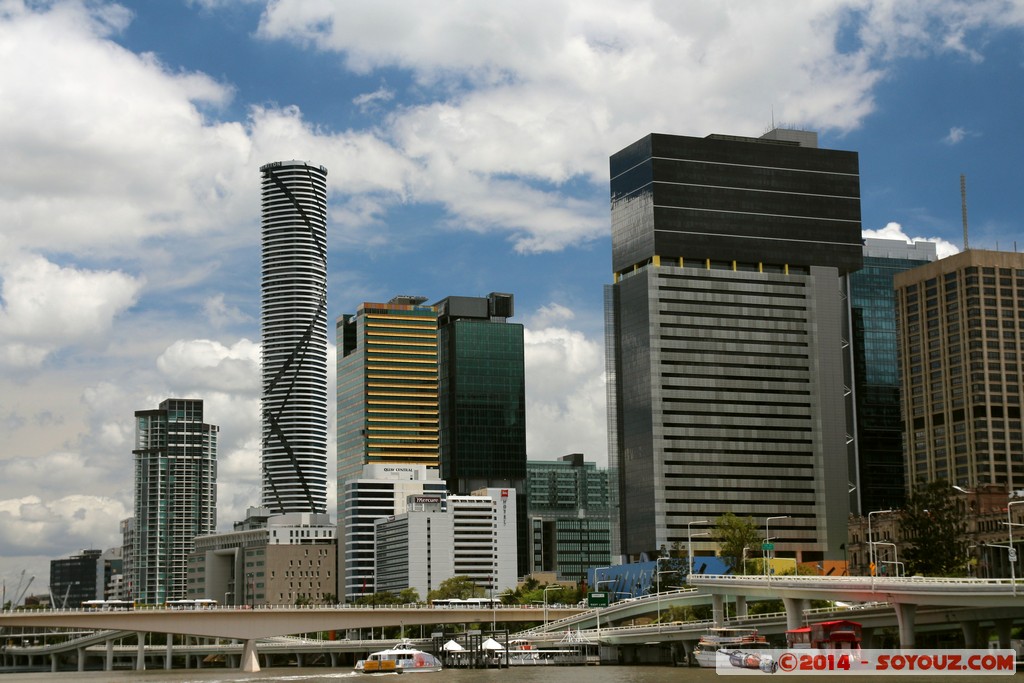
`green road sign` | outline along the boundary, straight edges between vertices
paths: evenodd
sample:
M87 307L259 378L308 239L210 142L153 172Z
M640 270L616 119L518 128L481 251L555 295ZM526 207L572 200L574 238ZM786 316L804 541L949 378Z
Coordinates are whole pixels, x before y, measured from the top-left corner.
M607 607L609 603L608 594L607 592L596 592L592 591L588 593L587 602L588 607Z
M767 551L769 551L774 550L775 547L773 543L763 543L762 546L762 550Z

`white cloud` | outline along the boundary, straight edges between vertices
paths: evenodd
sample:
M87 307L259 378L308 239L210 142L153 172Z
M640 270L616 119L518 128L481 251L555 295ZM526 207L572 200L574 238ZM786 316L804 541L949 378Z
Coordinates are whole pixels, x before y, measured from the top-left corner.
M32 554L50 554L55 557L67 552L66 548L105 548L120 545L119 522L132 513L120 500L90 495L75 494L46 501L36 495L29 495L14 499L0 500L0 543L5 555Z
M903 226L896 222L890 222L879 230L862 230L862 237L869 238L900 240L910 243L925 241L935 243L937 254L940 259L960 252L960 248L943 238L939 237L908 236Z
M527 452L530 459L553 459L569 453L582 452L588 461L594 461L604 466L607 462L606 399L604 377L604 356L601 342L589 339L581 332L560 327L529 328L524 331L527 393ZM537 319L543 319L560 306L553 304L541 311Z
M258 395L260 378L260 346L244 338L229 348L216 341L201 339L188 341L180 340L173 343L157 360L157 367L173 389L191 391L241 391Z
M0 308L0 358L5 358L10 365L39 365L51 351L59 347L100 338L110 329L116 317L134 304L142 287L140 280L117 271L91 271L56 265L41 257L24 256L21 260L0 262L0 282L2 301Z

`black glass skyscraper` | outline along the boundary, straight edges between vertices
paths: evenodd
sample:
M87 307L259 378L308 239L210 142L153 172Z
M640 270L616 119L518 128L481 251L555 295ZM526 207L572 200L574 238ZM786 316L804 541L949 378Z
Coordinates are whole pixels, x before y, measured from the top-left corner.
M304 512L325 513L327 488L327 341L326 308L327 299L326 168L297 161L283 161L262 165L262 458L262 504L275 513Z
M815 133L775 130L760 138L714 135L704 138L651 134L610 157L613 284L606 289L610 475L618 493L619 538L614 540L619 554L630 559L688 542L691 525L710 526L727 511L770 527L776 550L805 561L842 558L847 526L852 403L846 395L852 380L843 275L862 266L858 154L818 148ZM714 552L714 536L693 544L696 551Z

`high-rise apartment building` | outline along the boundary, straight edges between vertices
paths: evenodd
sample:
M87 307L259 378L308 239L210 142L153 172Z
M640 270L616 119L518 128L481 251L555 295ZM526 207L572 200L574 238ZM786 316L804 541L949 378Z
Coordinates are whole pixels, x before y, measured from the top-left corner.
M212 533L216 530L217 478L217 426L204 422L203 401L195 399L166 399L155 409L135 412L136 430L134 456L134 531L130 562L126 562L132 573L129 584L133 599L144 604L161 604L169 600L186 598L188 557L194 548L194 538Z
M337 320L337 476L339 493L347 480L362 475L363 465L375 463L417 464L436 468L439 460L438 419L437 313L434 307L422 304L426 298L401 296L386 303L362 303L354 315L345 314Z
M903 442L903 427L900 398L900 377L898 363L894 278L895 274L937 260L936 244L929 242L908 243L904 240L864 239L864 264L862 269L849 275L849 294L854 364L857 450L851 481L856 488L851 513L865 515L871 511L902 507L905 497Z
M896 289L906 445L907 486L940 480L971 489L992 483L1011 491L1024 488L1024 469L1021 414L1022 358L1024 351L1024 254L972 249L896 275L894 279Z
M262 298L262 504L275 513L301 512L326 513L327 479L327 309L326 168L299 161L280 161L261 166Z
M862 267L858 154L818 148L815 133L775 130L758 139L716 135L703 138L651 134L611 156L611 199L614 284L606 287L610 471L618 493L618 554L634 559L687 541L688 523L713 522L728 511L767 524L777 552L804 560L842 558L850 500L848 459L853 437L852 403L846 397L852 384L844 275ZM701 538L694 551L714 549L714 537Z

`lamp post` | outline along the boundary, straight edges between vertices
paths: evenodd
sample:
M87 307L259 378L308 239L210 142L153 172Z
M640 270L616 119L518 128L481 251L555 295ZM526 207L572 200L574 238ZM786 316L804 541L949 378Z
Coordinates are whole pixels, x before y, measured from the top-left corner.
M707 524L709 520L697 520L688 522L687 523L688 553L689 566L688 571L688 576L693 573L693 565L692 538L691 527L695 524ZM710 535L706 532L698 535Z
M872 578L872 590L874 590L875 564L875 555L873 538L872 533L872 524L871 519L872 515L892 513L894 509L885 509L887 510L870 511L868 514L868 535L869 557L869 568Z
M1007 522L1009 538L1009 545L1011 549L1014 548L1013 542L1012 531L1013 526L1021 524L1012 522L1011 510L1013 505L1024 504L1024 500L1016 500L1014 501L1009 501L1007 505ZM1016 562L1016 554L1015 550L1011 550L1010 554L1011 568Z
M1015 564L1016 562L1016 551L1012 546L995 544L989 543L988 546L1002 548L1008 550L1008 558L1010 561L1010 568L1012 588L1012 594L1016 596Z
M771 579L771 573L768 564L771 552L768 547L770 540L769 525L770 521L786 519L791 517L787 515L782 516L777 516L767 517L765 521L765 546L764 550L765 556L765 570L769 583Z
M563 587L559 585L553 586L546 586L543 591L544 611L544 625L546 630L548 620L547 615L547 608L546 595L549 590L561 590Z
M595 590L600 593L600 586L602 583L606 584L610 584L614 583L614 580L607 580L603 581L597 580L598 576L598 571L601 569L608 569L611 567L603 567L595 570ZM597 639L600 645L600 634L601 630L600 623L600 605L595 608L596 615Z
M903 565L898 560L898 551L896 543L882 542L876 542L875 545L891 546L893 549L893 556L894 554L893 564L895 564L897 568L897 579L899 576L899 568Z
M659 561L672 559L668 557L658 557L656 560L656 569L657 593L657 601L658 627L660 632L661 624L661 587L660 576L663 574L669 574L673 573L673 570L662 571L658 571Z

